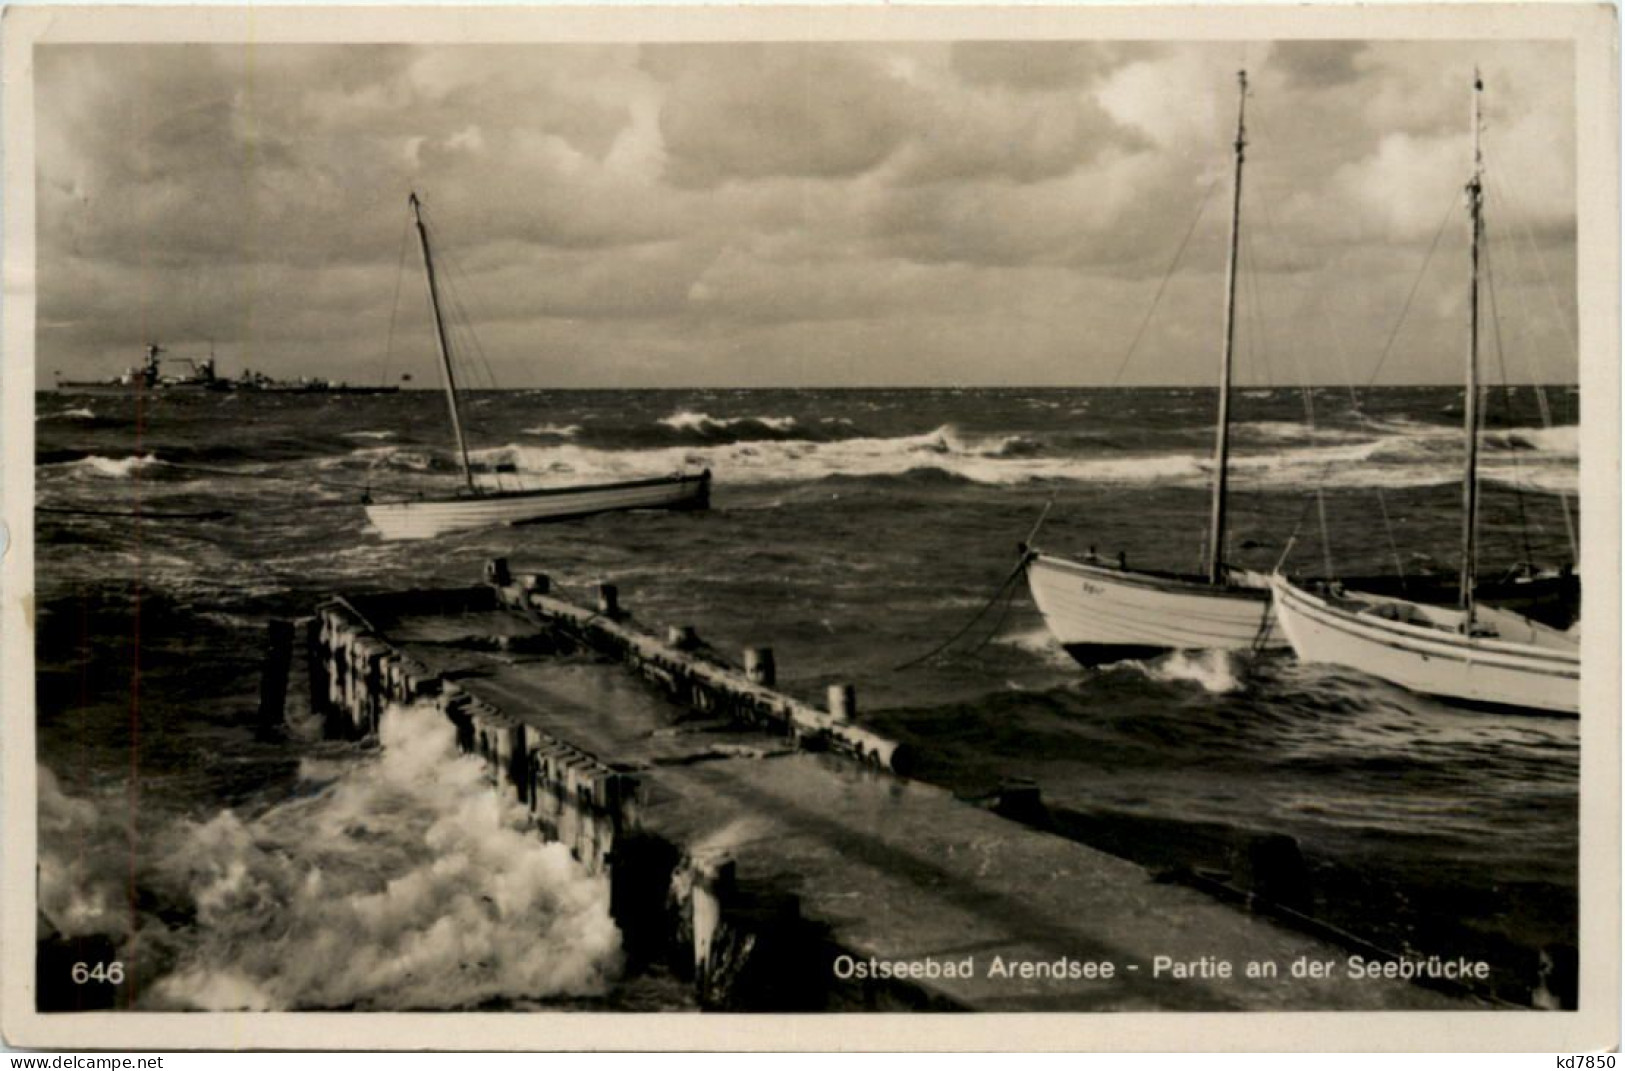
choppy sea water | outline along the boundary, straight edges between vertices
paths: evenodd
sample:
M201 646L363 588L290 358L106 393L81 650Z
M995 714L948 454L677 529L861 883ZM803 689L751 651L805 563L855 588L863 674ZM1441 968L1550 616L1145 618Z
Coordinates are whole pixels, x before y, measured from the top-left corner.
M771 643L785 689L816 699L835 678L857 683L862 721L918 745L930 779L972 795L1015 775L1034 778L1071 833L1153 866L1227 867L1231 848L1250 833L1289 832L1303 846L1321 917L1386 948L1487 958L1507 999L1525 1000L1538 983L1541 950L1576 943L1579 728L1574 720L1456 709L1341 670L1189 654L1084 671L1059 652L1021 590L942 655L900 671L982 610L1016 561L1016 545L1050 506L1037 542L1056 553L1124 550L1133 566L1193 570L1203 555L1214 397L1205 390L486 391L466 401L475 459L507 482L599 480L710 466L717 482L708 514L629 514L388 545L366 530L359 495L452 487L457 478L440 396L38 395L36 467L41 906L68 936L103 935L132 968L121 999L138 1008L682 1007L680 985L626 974L603 891L559 850L534 841L433 731L367 748L328 742L299 724L285 741L257 740L251 727L265 621L307 613L325 593L474 583L489 556L546 570L563 589L609 579L645 621L694 624L718 648ZM1366 391L1242 391L1234 400L1230 562L1301 571L1453 573L1459 529L1460 392L1437 387ZM1493 394L1484 447L1484 571L1570 557L1562 497L1577 488L1577 395L1554 387L1550 427L1528 388ZM1312 494L1319 487L1328 523L1323 538Z

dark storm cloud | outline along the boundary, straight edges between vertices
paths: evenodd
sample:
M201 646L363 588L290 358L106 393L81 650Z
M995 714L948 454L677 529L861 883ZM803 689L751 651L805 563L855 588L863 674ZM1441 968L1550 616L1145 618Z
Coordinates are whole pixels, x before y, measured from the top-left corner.
M1355 81L1360 75L1359 59L1367 52L1367 43L1356 41L1294 41L1277 43L1271 51L1269 63L1283 72L1287 86L1295 88L1320 89L1346 85Z
M650 47L644 51L646 68L669 81L670 91L660 115L660 128L668 155L668 176L681 186L713 186L732 180L777 176L850 177L876 167L896 149L906 132L906 90L865 51L825 44Z
M1150 44L1067 41L975 41L953 43L950 55L950 67L966 82L983 85L997 85L1020 90L1054 90L1087 88L1123 63L1153 55L1158 47Z
M565 383L1085 382L1111 373L1188 229L1196 227L1159 308L1155 360L1128 380L1206 382L1222 271L1237 67L1252 70L1247 200L1248 296L1285 320L1270 330L1310 356L1310 376L1333 379L1371 333L1383 335L1441 222L1457 221L1466 155L1466 89L1474 63L1484 67L1495 231L1538 253L1553 282L1497 260L1507 308L1573 300L1574 166L1572 59L1562 46L1429 43L1140 45L1006 43L480 46L43 46L37 56L39 366L105 375L131 362L146 339L218 349L228 371L250 362L280 374L355 374L378 360L387 337L427 361L431 347L404 200L409 189L423 195L440 250L500 379ZM1430 313L1453 317L1462 228L1446 226L1434 270L1447 272ZM1406 365L1409 378L1453 378L1449 345Z

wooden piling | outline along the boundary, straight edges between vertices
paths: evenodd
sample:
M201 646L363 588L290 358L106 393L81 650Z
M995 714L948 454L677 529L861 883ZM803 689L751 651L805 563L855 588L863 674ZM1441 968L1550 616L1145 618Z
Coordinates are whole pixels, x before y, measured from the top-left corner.
M307 639L326 679L312 693L327 695L348 732L377 733L377 713L386 703L431 696L454 726L460 750L479 757L497 789L529 810L537 835L565 846L590 872L607 880L610 907L633 963L677 953L680 974L692 967L699 1006L731 1011L826 1008L832 955L889 958L912 949L956 946L971 931L990 957L1099 944L1101 934L1124 942L1123 956L1145 958L1165 940L1162 928L1117 924L1152 911L1173 934L1216 938L1222 951L1252 947L1262 936L1277 959L1317 947L1271 929L1267 918L1228 930L1217 911L1148 883L1140 869L1061 840L1009 825L941 793L870 775L844 776L827 761L731 744L682 749L646 743L636 723L582 727L593 754L570 742L571 722L550 709L550 681L530 679L536 668L478 643L448 652L410 627L409 618L481 609L478 593L516 612L561 648L591 650L624 661L682 704L790 736L805 746L904 774L911 764L900 745L856 724L855 687L843 682L828 687L828 711L774 691L775 662L769 648L746 648L743 670L683 644L695 635L686 625L654 633L620 618L613 585L602 586L598 611L546 595L546 578L520 574L497 587L325 602ZM1305 901L1301 855L1287 837L1264 837L1243 846L1236 867L1256 907ZM1012 991L971 976L893 990L854 991L859 1000L921 1000L934 1007L1007 1007ZM1060 979L1036 999L1071 1008L1163 1006L1163 989L1069 984ZM1035 782L1005 781L988 810L1038 826L1044 807ZM1396 986L1378 996L1374 985L1348 988L1347 1007L1433 1007ZM763 830L719 853L715 830L752 809ZM927 909L910 913L904 933L861 921L893 911L902 897L919 897ZM1175 987L1168 1007L1226 1007L1228 995ZM1277 988L1237 989L1239 1007L1281 1007ZM857 802L834 809L796 804L836 797ZM491 635L510 636L512 622L496 620ZM1080 891L1092 910L1077 914Z
M1050 828L1050 815L1042 800L1041 789L1036 781L1025 777L1010 778L1002 783L995 794L993 812L1003 817L1039 828Z
M599 583L597 590L597 605L598 613L602 616L613 619L620 616L620 610L618 598L618 589L615 584L605 583Z
M743 658L745 675L751 682L767 688L773 688L776 684L776 669L773 648L763 647L745 647Z
M318 614L306 620L304 638L310 711L314 714L323 715L327 714L328 665L322 637L324 632L322 615Z
M827 690L829 714L838 721L849 721L856 716L855 686L848 683L830 684Z
M666 641L669 646L681 651L688 651L697 648L699 644L699 639L696 629L691 625L674 625L668 627Z
M277 729L283 724L288 680L293 649L294 625L290 620L274 619L268 625L264 666L262 675L257 724L261 730Z
M506 586L512 582L507 559L499 557L488 560L485 567L485 579L488 584L499 586Z
M1251 836L1232 853L1232 872L1234 880L1253 900L1301 911L1313 909L1313 899L1307 867L1296 839L1287 834L1270 833Z

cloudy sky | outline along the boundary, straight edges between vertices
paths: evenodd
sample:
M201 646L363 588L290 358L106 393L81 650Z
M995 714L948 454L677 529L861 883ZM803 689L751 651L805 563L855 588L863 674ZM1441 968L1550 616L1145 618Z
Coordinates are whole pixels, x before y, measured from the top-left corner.
M1484 70L1493 270L1511 379L1573 377L1575 194L1574 63L1567 44L982 42L899 44L342 46L58 45L36 49L39 378L116 374L152 339L194 357L214 345L227 375L245 367L375 382L389 369L434 382L420 266L410 247L401 273L409 190L419 191L494 378L503 386L577 386L1212 383L1218 354L1237 68L1251 72L1239 377L1245 382L1458 382L1461 372L1467 238L1460 189L1468 174L1469 90L1474 63ZM1377 366L1414 283L1413 309ZM1178 272L1163 280L1188 232Z

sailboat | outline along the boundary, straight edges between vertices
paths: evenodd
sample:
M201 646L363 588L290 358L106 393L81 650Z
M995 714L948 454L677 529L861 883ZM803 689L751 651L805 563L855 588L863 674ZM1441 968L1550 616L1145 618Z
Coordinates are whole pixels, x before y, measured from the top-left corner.
M455 494L417 497L387 502L367 501L364 508L370 522L386 541L430 538L449 532L503 525L518 525L631 509L707 509L711 478L709 469L696 474L681 473L631 481L513 490L494 490L478 486L472 469L460 411L459 396L428 232L423 220L420 201L414 191L408 198L421 251L445 393L464 484Z
M1214 454L1207 560L1200 576L1130 569L1121 557L1115 563L1091 554L1080 561L1028 549L1025 568L1033 598L1050 631L1070 655L1085 665L1150 656L1171 650L1260 648L1285 645L1269 617L1266 577L1229 568L1223 560L1225 546L1231 380L1235 343L1237 253L1241 222L1242 180L1246 145L1247 74L1239 72L1240 99L1234 148L1234 172L1227 267L1223 354L1218 387L1218 419Z
M1277 574L1269 577L1277 617L1299 660L1346 666L1417 692L1473 704L1571 714L1579 713L1580 658L1578 628L1560 631L1503 608L1483 605L1476 585L1478 512L1480 255L1484 232L1483 156L1480 142L1482 79L1475 74L1473 100L1473 170L1466 188L1471 238L1471 262L1464 429L1466 443L1463 488L1462 553L1457 604L1448 608L1398 598L1333 589L1323 593L1309 592Z

